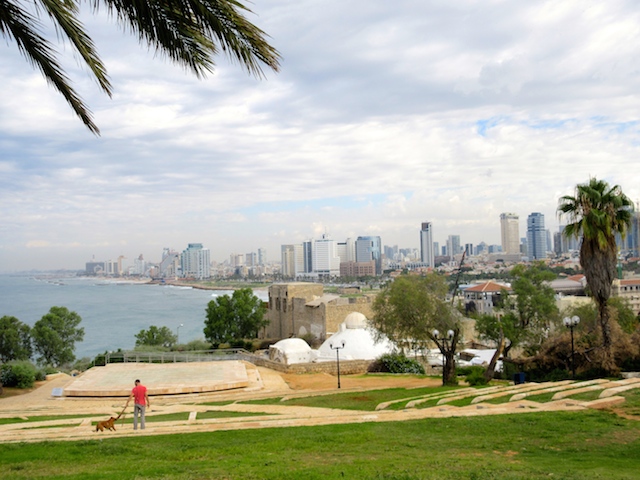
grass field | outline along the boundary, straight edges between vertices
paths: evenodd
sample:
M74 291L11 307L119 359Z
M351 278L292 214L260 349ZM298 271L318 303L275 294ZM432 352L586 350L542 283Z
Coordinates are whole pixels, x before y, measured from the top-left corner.
M611 413L590 410L578 412L557 412L479 417L428 419L419 421L270 429L139 437L117 438L75 442L50 442L30 444L0 444L0 478L14 480L41 478L78 479L164 479L168 480L223 479L318 479L337 478L403 480L432 479L637 479L640 471L640 422L621 418Z
M456 479L585 479L640 479L640 421L604 411L585 410L568 412L546 412L506 415L423 419L415 421L224 431L156 436L104 437L95 440L10 444L0 444L0 478L15 480L44 478L61 479L191 480L214 479L376 479L381 480ZM279 397L251 403L279 403L372 411L379 403L439 392L442 387L426 389L387 389L314 396L281 402ZM623 393L627 402L615 408L617 413L629 416L640 414L640 388ZM197 417L208 418L242 415L247 413L210 411L200 413ZM188 413L157 415L156 421L185 421ZM32 417L24 422L52 419L67 419L67 415L55 417ZM575 395L585 400L593 399L593 393ZM550 401L541 395L537 401ZM11 424L18 418L5 420Z

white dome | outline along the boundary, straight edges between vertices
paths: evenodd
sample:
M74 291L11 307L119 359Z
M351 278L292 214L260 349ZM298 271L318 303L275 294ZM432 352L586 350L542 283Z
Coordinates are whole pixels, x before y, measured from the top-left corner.
M311 361L313 357L311 348L307 343L307 342L299 338L291 338L281 340L269 347L269 360L287 364L300 363L307 363Z
M344 324L347 329L363 329L367 327L367 318L362 313L358 312L352 312L344 319Z
M386 353L391 353L394 349L393 345L388 339L384 338L376 343L374 331L369 328L341 328L340 331L330 337L322 344L318 350L318 360L332 360L336 358L336 352L331 347L341 346L344 341L344 347L340 352L340 358L347 360L372 360Z

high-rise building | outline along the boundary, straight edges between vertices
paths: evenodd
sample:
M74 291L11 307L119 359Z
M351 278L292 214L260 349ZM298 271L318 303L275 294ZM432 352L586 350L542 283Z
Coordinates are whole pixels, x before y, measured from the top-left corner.
M449 235L447 239L447 255L451 258L460 253L461 253L461 249L460 236L458 235Z
M359 236L355 243L356 249L356 262L363 263L373 261L375 262L375 275L382 275L381 236Z
M209 249L205 249L201 243L192 243L182 252L181 259L181 268L183 277L193 277L197 279L201 279L210 278L210 253Z
M470 256L477 254L477 248L474 252L474 248L473 244L469 243L468 243L464 245L464 250L467 257Z
M310 241L306 241L302 243L303 249L303 267L302 272L306 273L310 273L313 271L312 252L313 244L311 240Z
M295 278L295 245L281 245L281 273L284 278Z
M266 265L267 261L267 253L265 248L258 248L258 265Z
M319 277L329 278L335 276L339 276L340 272L340 258L337 251L337 243L326 234L324 234L321 239L314 240L312 250L312 261L313 273Z
M534 212L529 215L527 219L527 255L530 260L546 259L547 255L547 233L544 222L544 215L538 212Z
M348 238L343 242L337 242L338 255L340 258L341 263L352 262L356 262L356 242L352 238Z
M162 277L178 277L180 270L180 255L179 253L168 248L164 248L163 250L161 262L159 266L159 275Z
M501 235L501 239L502 251L507 254L516 254L520 253L519 236L519 216L512 213L503 213L500 215Z
M432 226L431 222L425 222L421 223L420 238L421 262L428 267L435 267L434 252L433 233Z

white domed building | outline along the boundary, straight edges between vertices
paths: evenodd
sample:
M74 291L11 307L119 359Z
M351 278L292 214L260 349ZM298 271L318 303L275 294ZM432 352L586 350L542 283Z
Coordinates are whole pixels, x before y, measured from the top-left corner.
M317 357L315 361L332 361L336 359L337 353L331 346L336 347L341 347L339 354L341 359L348 360L373 360L384 354L394 352L394 346L388 339L384 338L376 343L375 332L364 315L357 312L353 312L348 315L340 326L339 331L327 339L320 347L317 351Z
M269 347L269 359L272 361L285 364L306 363L312 362L312 360L317 356L305 340L298 338L290 338L281 340Z

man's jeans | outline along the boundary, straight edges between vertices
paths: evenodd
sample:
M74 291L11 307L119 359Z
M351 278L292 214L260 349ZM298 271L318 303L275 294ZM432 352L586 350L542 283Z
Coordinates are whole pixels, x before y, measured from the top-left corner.
M134 419L133 417L134 430L137 430L138 422L138 414L140 417L140 423L141 429L145 429L145 405L143 404L134 404Z

